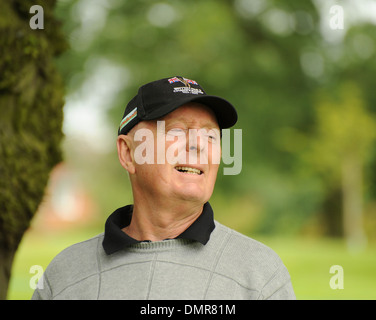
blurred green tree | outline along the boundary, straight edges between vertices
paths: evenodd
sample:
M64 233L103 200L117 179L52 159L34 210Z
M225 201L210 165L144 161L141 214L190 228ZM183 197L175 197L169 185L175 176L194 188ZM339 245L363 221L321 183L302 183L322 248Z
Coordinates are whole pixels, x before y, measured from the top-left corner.
M62 52L67 46L63 35L60 31L60 24L54 17L53 9L55 1L20 0L0 1L0 163L0 299L5 299L14 255L25 232L43 197L45 187L47 183L50 171L54 165L61 161L60 143L62 138L61 128L63 119L62 109L63 105L63 84L54 64L54 58ZM43 9L44 29L32 29L29 24L30 20L33 16L29 11L33 5L41 5Z
M208 92L226 97L238 108L239 121L235 128L241 128L243 133L243 170L238 177L217 177L216 193L226 198L247 197L254 199L261 211L258 230L273 232L279 231L298 232L314 216L321 212L324 223L320 223L321 233L335 235L334 229L326 229L321 226L331 224L332 217L342 218L341 199L343 190L340 184L330 190L330 174L319 176L314 166L302 160L301 154L310 146L321 126L316 113L316 94L323 87L336 93L343 83L352 80L361 88L363 109L368 118L376 112L376 93L373 87L373 78L376 71L375 46L375 25L359 17L353 17L356 12L351 3L344 3L345 15L344 30L332 28L331 3L323 1L231 0L218 2L213 0L190 3L175 0L134 2L81 0L77 1L61 1L57 14L66 21L64 26L73 49L59 61L64 76L68 81L71 95L87 90L92 84L93 74L104 79L108 66L122 71L124 83L122 89L104 106L110 117L114 133L127 101L132 98L140 84L170 75L182 75L200 82ZM365 166L364 183L371 184L376 175L375 166ZM108 188L116 189L126 178L114 171L113 181L123 180L118 183L109 183ZM375 161L375 145L369 142L370 157L369 164ZM115 85L117 78L108 77L103 86ZM370 201L375 201L376 193L376 189L369 196ZM81 165L84 170L90 169L86 162ZM247 226L243 223L241 227L245 233ZM342 160L338 158L336 163L341 164ZM114 209L106 207L104 212ZM233 221L230 214L227 221Z
M306 156L307 162L325 177L327 189L332 190L340 186L342 197L343 227L344 234L350 247L362 247L366 241L363 218L364 208L364 169L372 150L372 146L376 138L376 123L372 115L364 105L364 100L357 85L351 82L340 85L335 92L325 92L319 95L317 106L317 122L316 135L312 137L310 151Z

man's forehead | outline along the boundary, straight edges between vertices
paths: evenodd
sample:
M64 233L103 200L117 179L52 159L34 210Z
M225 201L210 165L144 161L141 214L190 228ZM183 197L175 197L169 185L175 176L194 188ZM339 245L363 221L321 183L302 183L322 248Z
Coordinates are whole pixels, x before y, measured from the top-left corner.
M177 116L172 118L159 120L160 121L164 121L165 123L166 128L175 127L173 126L181 125L185 126L188 128L196 128L219 129L218 122L214 119L204 119L200 118L188 117Z
M139 129L157 129L157 121L163 121L165 125L160 127L160 128L164 127L168 129L169 127L180 124L183 124L188 127L216 129L220 129L215 115L213 111L208 107L202 104L196 103L190 103L182 106L178 108L170 113L159 119L153 120L145 120L140 122L131 129L129 133L132 134Z
M200 125L206 127L219 127L217 121L216 117L213 111L208 107L202 104L196 103L190 103L182 106L160 119L170 123L177 122L181 122L189 124L193 124Z

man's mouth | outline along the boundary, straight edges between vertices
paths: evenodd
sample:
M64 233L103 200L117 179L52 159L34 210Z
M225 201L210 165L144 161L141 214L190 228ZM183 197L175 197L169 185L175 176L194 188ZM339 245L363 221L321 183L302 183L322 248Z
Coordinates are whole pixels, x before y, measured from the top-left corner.
M182 166L178 166L174 168L176 169L176 170L180 172L191 174L195 174L200 175L203 173L201 170L194 168Z

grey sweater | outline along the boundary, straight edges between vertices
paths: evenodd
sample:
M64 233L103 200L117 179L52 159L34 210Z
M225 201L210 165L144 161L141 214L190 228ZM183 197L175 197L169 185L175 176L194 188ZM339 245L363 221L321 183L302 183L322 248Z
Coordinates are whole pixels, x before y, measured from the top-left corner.
M288 271L276 253L266 246L222 225L215 220L216 227L206 245L186 239L176 239L154 242L144 242L133 245L108 256L102 246L103 234L67 248L54 258L47 268L41 280L43 289L36 289L31 299L193 299L197 300L208 299L295 299Z

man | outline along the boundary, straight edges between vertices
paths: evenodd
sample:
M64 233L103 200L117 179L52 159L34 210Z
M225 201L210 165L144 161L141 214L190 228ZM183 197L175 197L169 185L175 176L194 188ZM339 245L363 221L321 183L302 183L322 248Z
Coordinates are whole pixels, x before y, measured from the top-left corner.
M212 194L219 166L220 148L220 130L233 126L237 120L237 114L233 106L224 99L208 95L196 81L181 77L172 77L155 81L140 87L138 93L128 104L119 128L117 143L119 160L123 168L128 172L132 188L134 204L120 208L110 215L106 222L104 234L67 248L50 263L43 277L43 289L36 289L32 299L295 299L288 272L278 256L270 249L262 244L222 225L214 220L212 209L208 201Z

